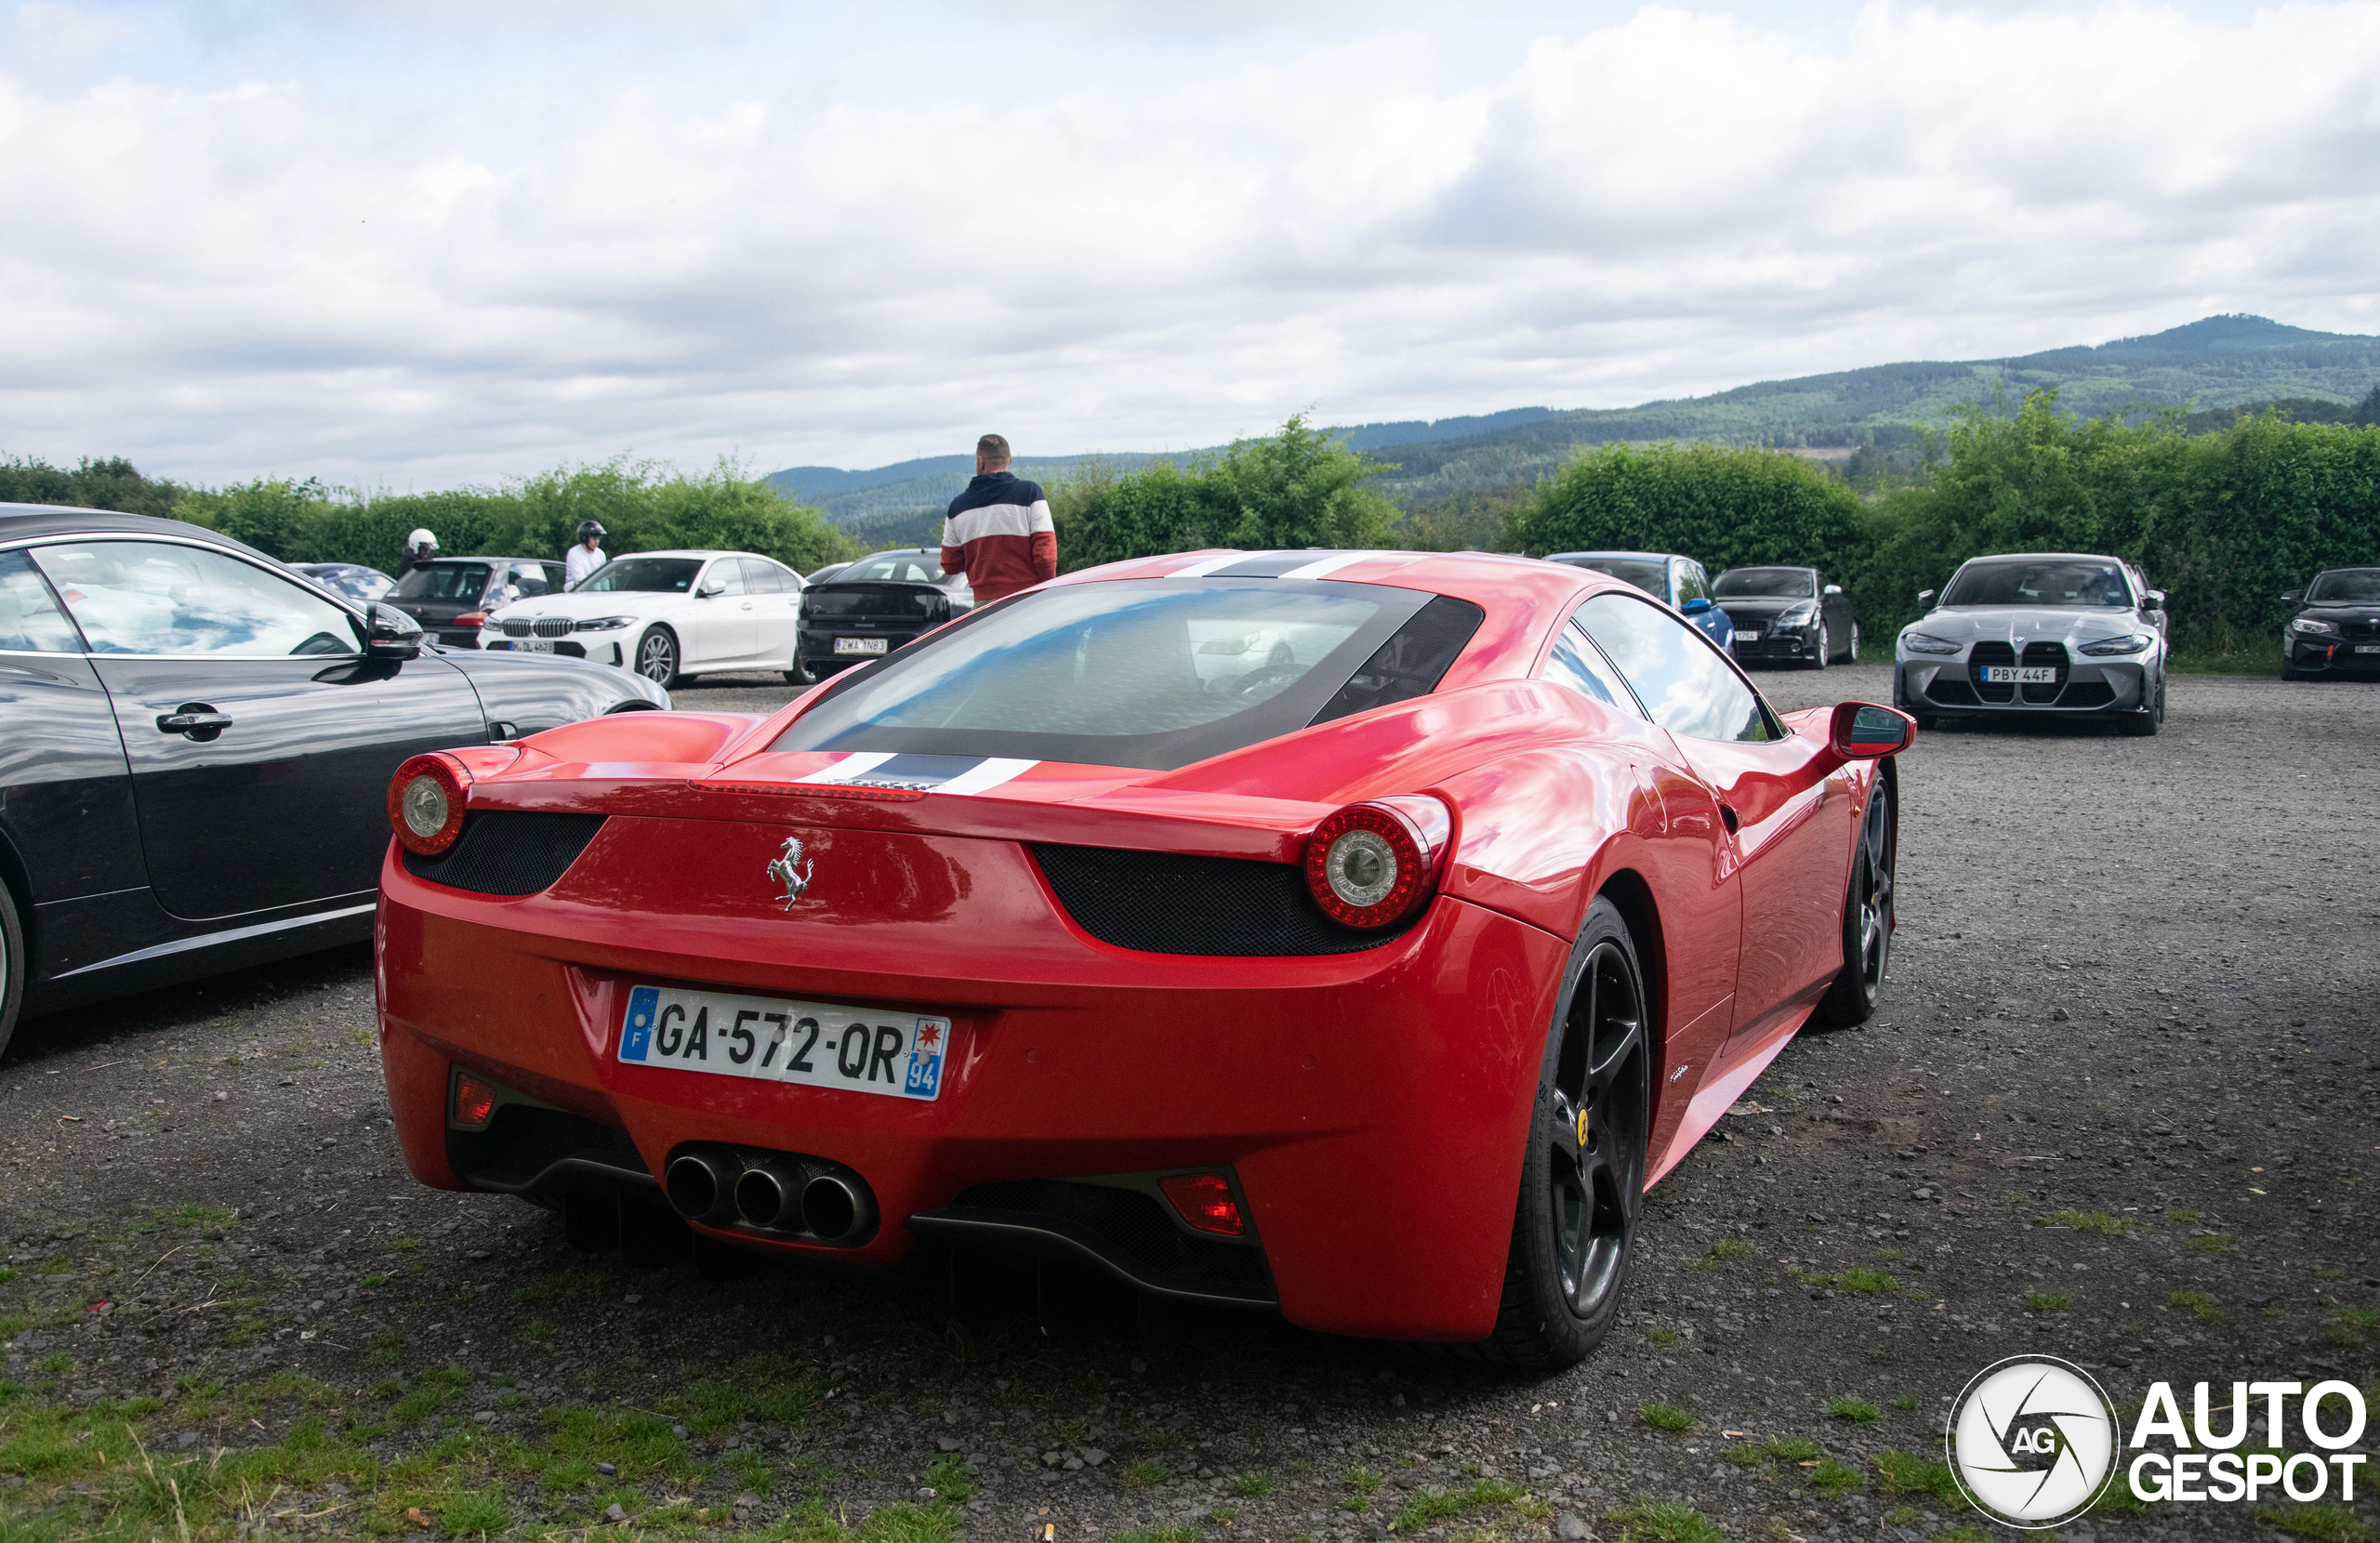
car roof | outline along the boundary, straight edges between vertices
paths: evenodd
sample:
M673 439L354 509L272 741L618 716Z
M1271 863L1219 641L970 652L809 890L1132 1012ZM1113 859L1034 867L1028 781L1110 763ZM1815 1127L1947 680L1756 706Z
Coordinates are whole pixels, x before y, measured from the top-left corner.
M1778 569L1813 573L1818 571L1815 565L1786 563L1747 563L1737 565L1722 571L1722 574L1756 569Z
M2079 561L2114 563L2130 568L2129 563L2109 555L2074 552L2032 552L2027 553L1984 554L1964 560L1962 567L1974 563L2002 561Z
M1579 559L1605 559L1658 561L1664 561L1673 559L1681 560L1693 560L1680 554L1629 550L1581 550L1550 554L1544 560L1560 562Z
M509 561L521 562L538 562L549 565L560 565L561 559L497 554L452 554L430 559L417 560L415 566L419 567L449 563ZM339 564L343 566L357 566L354 564Z
M748 551L722 549L662 549L621 554L610 560L615 562L641 558L658 558L701 560L723 557L749 557L786 566L777 560Z
M17 541L50 535L72 535L88 534L165 535L198 540L258 555L264 555L233 538L185 521L77 507L11 503L0 503L0 541Z

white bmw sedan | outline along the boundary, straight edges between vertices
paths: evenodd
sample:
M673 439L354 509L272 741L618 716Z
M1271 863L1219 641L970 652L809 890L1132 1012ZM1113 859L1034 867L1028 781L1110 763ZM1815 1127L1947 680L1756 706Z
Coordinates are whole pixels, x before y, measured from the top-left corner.
M773 559L748 553L665 550L615 558L567 592L527 598L490 613L480 635L483 650L562 653L628 667L667 689L696 675L717 671L767 669L789 673L794 665L803 578Z

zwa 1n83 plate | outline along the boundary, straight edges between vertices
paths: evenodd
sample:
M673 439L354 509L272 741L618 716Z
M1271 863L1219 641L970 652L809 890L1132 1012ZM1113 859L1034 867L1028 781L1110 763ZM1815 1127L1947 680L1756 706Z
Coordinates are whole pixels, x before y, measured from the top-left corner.
M936 1099L952 1025L947 1018L896 1015L829 1004L639 985L629 992L616 1055L624 1062L930 1101Z

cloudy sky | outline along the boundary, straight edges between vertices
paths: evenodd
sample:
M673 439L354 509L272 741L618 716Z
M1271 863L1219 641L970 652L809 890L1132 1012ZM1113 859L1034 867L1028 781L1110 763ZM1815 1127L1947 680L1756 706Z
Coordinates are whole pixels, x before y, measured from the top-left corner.
M1961 6L1685 0L1679 5L1091 0L826 6L707 0L223 0L184 5L28 0L0 24L0 455L127 455L151 472L206 481L297 474L394 489L438 487L615 454L855 467L963 449L995 427L1030 454L1193 446L1263 430L1300 407L1339 422L1637 401L1891 359L1988 356L2125 336L2237 310L2326 330L2380 333L2380 4Z

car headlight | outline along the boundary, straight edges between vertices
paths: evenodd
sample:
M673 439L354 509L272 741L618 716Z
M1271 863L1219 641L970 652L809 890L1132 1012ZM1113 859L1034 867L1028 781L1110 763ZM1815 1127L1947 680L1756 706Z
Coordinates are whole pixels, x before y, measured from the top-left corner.
M1928 654L1944 655L1954 655L1961 653L1964 645L1922 632L1909 632L1902 636L1902 643L1912 652Z
M2153 638L2144 634L2133 634L2115 638L2092 641L2079 645L2079 652L2086 655L2097 656L2128 655L2145 651L2152 645Z
M629 616L611 616L580 620L575 623L574 631L585 631L617 630L631 626L636 618Z
M2297 617L2289 624L2292 630L2305 634L2340 636L2340 628L2334 623L2310 617Z
M1817 620L1818 613L1815 603L1807 602L1792 607L1778 616L1774 625L1779 628L1792 628L1809 626Z

